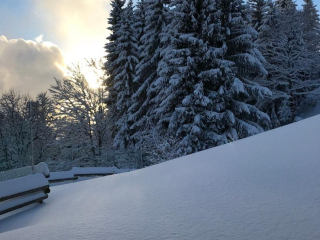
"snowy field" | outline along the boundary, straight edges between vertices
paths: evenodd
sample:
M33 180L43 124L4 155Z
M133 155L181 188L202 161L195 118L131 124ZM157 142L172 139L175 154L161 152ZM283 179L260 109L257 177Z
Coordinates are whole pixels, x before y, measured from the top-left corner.
M77 239L211 239L257 240L264 239L272 240L285 239L320 239L320 115L291 125L246 139L137 171L52 187L49 197L43 205L36 204L26 209L0 218L0 240L24 240L45 239L50 240Z

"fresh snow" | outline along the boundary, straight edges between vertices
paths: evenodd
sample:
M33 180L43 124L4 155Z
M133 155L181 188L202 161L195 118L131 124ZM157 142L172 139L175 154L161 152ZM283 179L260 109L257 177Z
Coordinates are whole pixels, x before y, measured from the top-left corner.
M0 182L0 199L4 197L10 196L16 194L34 189L49 185L48 181L44 176L42 173L36 173L36 174L10 180L2 182Z
M71 172L75 175L85 175L102 174L113 174L115 171L115 167L73 167L71 170Z
M53 181L65 179L71 179L75 178L74 173L70 171L63 171L61 172L50 172L50 176L48 180L51 181Z
M115 168L115 174L124 173L134 171L137 169L121 169Z
M116 167L74 167L71 169L71 173L72 173L75 175L91 175L98 174L96 175L107 174L105 175L112 174L123 173L133 171L137 169L119 169Z
M52 187L50 195L43 205L35 204L33 208L18 212L0 220L0 239L24 240L45 239L51 240L72 239L199 239L243 240L280 239L320 239L320 174L320 115L293 124L248 138L137 171Z
M50 181L55 181L73 179L75 178L75 174L78 175L94 175L107 174L105 175L112 174L116 174L128 172L136 170L137 169L119 169L115 167L72 167L74 168L70 171L54 172L50 172L50 177L47 179Z
M37 173L41 173L46 177L48 177L46 178L50 177L50 172L48 167L46 163L42 162L34 166L34 172Z

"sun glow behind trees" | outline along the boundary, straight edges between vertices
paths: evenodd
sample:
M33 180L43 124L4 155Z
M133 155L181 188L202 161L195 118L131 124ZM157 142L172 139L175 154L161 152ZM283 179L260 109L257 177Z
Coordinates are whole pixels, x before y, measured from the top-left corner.
M88 69L89 70L84 71L84 73L83 73L86 79L89 84L90 88L95 89L97 89L101 87L102 82L99 78L98 80L96 75L92 70ZM102 70L101 71L100 69L101 73L103 73Z
M96 61L97 60L89 59L91 60L86 59L82 61L77 63L78 64L72 63L71 62L67 65L70 67L79 65L80 69L81 67L81 72L88 83L90 88L96 90L102 87L103 80L105 75L104 71L102 70L102 66L98 66L95 64L99 63L100 64L102 60L101 59ZM56 63L55 65L60 69L63 71L65 79L70 77L70 72L68 71L68 67L65 67L60 65Z

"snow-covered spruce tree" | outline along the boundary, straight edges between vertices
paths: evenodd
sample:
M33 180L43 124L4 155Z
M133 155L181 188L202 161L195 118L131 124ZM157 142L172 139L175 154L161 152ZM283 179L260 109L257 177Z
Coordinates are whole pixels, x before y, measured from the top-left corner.
M296 5L294 1L292 0L276 0L275 3L282 11L286 9L296 9Z
M262 125L268 123L269 117L253 106L255 99L271 92L251 82L247 77L259 74L266 74L257 56L259 53L252 42L251 34L256 31L245 25L241 15L241 1L223 1L219 4L212 0L200 1L191 1L175 0L171 5L173 20L167 29L170 39L169 46L162 51L163 58L159 66L159 78L151 87L159 93L152 101L156 104L155 115L157 122L157 127L163 135L177 139L179 147L176 151L176 155L184 155L249 136L263 131ZM227 20L223 18L227 15Z
M247 12L243 4L242 0L223 0L217 2L217 8L219 9L222 32L224 38L220 45L225 47L225 51L223 57L227 61L219 67L224 74L222 78L224 82L219 89L218 93L226 98L223 102L228 110L233 113L234 119L233 125L229 126L230 130L234 133L232 140L246 137L260 132L269 127L269 116L256 107L256 103L267 97L268 99L272 94L268 88L260 86L254 79L261 78L268 73L262 64L265 60L256 46L253 40L257 38L257 32L251 26L245 23L250 22ZM223 90L229 90L222 94Z
M138 62L138 50L137 41L135 35L134 21L133 6L132 0L130 0L124 10L123 15L121 19L121 25L118 34L118 44L116 47L116 51L119 52L119 56L114 62L117 64L118 68L114 79L115 83L113 87L115 92L117 93L117 97L115 105L116 111L119 116L119 119L116 123L116 133L114 141L114 147L119 148L127 148L130 144L130 131L129 114L128 110L132 103L131 97L135 91L135 85L134 80L136 76L135 69Z
M266 13L267 8L266 7L267 3L266 0L249 0L251 16L252 25L255 30L259 31L259 29L261 26L262 25L264 16Z
M261 85L269 88L273 93L271 99L265 99L259 103L260 107L267 113L268 113L271 119L271 128L276 128L281 125L278 118L278 114L276 112L275 106L279 104L286 94L276 90L277 82L271 77L274 75L273 72L276 71L271 63L273 62L272 58L277 58L278 53L277 52L277 44L275 40L275 36L279 30L280 21L279 10L275 5L272 0L268 0L265 7L265 12L267 12L263 16L262 24L258 30L259 34L258 38L256 42L258 48L263 55L265 59L265 66L268 71L268 75L263 78L259 78L258 81Z
M142 43L141 39L145 32L146 22L146 1L144 0L139 0L134 11L134 27L136 31L136 36L138 48L139 59L139 61L142 56L143 49L142 49L138 47L142 45Z
M315 5L314 5L312 0L304 0L303 8L301 17L302 19L303 25L304 39L306 43L307 47L308 50L310 54L310 58L314 59L314 66L312 66L312 69L317 71L313 71L313 76L316 78L320 78L320 69L319 71L320 65L320 17Z
M137 89L132 98L132 105L129 110L130 114L129 120L132 124L131 128L133 132L132 138L137 148L143 144L146 135L150 134L153 127L152 118L152 113L153 105L150 100L156 92L149 91L152 84L158 76L157 71L158 64L161 59L160 53L163 46L161 39L165 28L168 22L168 8L167 6L168 0L144 0L137 6L140 10L140 12L145 11L145 26L143 30L143 34L140 39L139 44L139 62L136 67L136 77L134 81L137 85Z
M319 14L312 0L304 0L303 8L302 12L303 26L304 33L306 34L306 40L308 43L310 42L309 48L311 48L311 50L315 52L319 50L320 46L320 42L319 38L320 38L319 34L320 28L320 19Z
M273 92L273 96L270 102L266 103L266 111L271 115L273 127L278 127L277 121L281 124L291 123L294 119L296 114L296 110L300 103L302 97L315 88L317 84L315 81L311 80L312 76L312 66L314 60L310 57L310 53L307 48L307 44L304 40L303 29L303 25L294 3L290 0L283 0L277 2L276 8L269 2L269 12L265 17L264 22L260 29L260 34L257 42L260 50L263 54L266 60L266 68L269 74L262 85L270 88Z
M208 148L208 139L210 142L210 137L206 136L210 131L206 125L206 110L209 114L212 103L210 96L210 77L207 75L211 73L212 81L217 74L213 73L219 71L217 61L213 54L219 54L220 49L213 49L209 44L210 39L214 43L214 38L218 37L219 31L214 36L215 19L214 15L216 11L215 1L186 1L176 0L171 3L172 13L172 21L168 26L166 35L170 36L164 39L168 41L168 45L162 52L164 57L159 66L159 72L160 76L151 88L158 93L152 101L156 104L155 117L158 123L157 127L162 134L168 138L176 138L178 142L178 147L175 151L176 156L193 153ZM207 73L201 71L207 71Z
M111 11L108 20L110 35L107 39L108 41L105 47L107 53L105 65L104 67L106 71L107 77L104 84L107 86L109 94L107 98L108 107L111 115L114 111L114 107L116 102L117 94L116 90L114 88L115 82L115 77L121 70L117 61L116 61L119 57L120 51L117 47L119 43L119 30L121 26L121 17L123 13L123 8L126 0L112 0L111 3L112 10Z

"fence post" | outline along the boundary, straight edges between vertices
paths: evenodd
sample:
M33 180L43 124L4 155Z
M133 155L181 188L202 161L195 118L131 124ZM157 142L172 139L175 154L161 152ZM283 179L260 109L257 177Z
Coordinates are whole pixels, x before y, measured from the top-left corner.
M30 101L28 103L29 110L29 114L30 130L30 135L31 151L31 163L33 174L34 172L34 158L33 154L34 156L33 150L34 146L33 141L32 124L32 103L34 102Z

